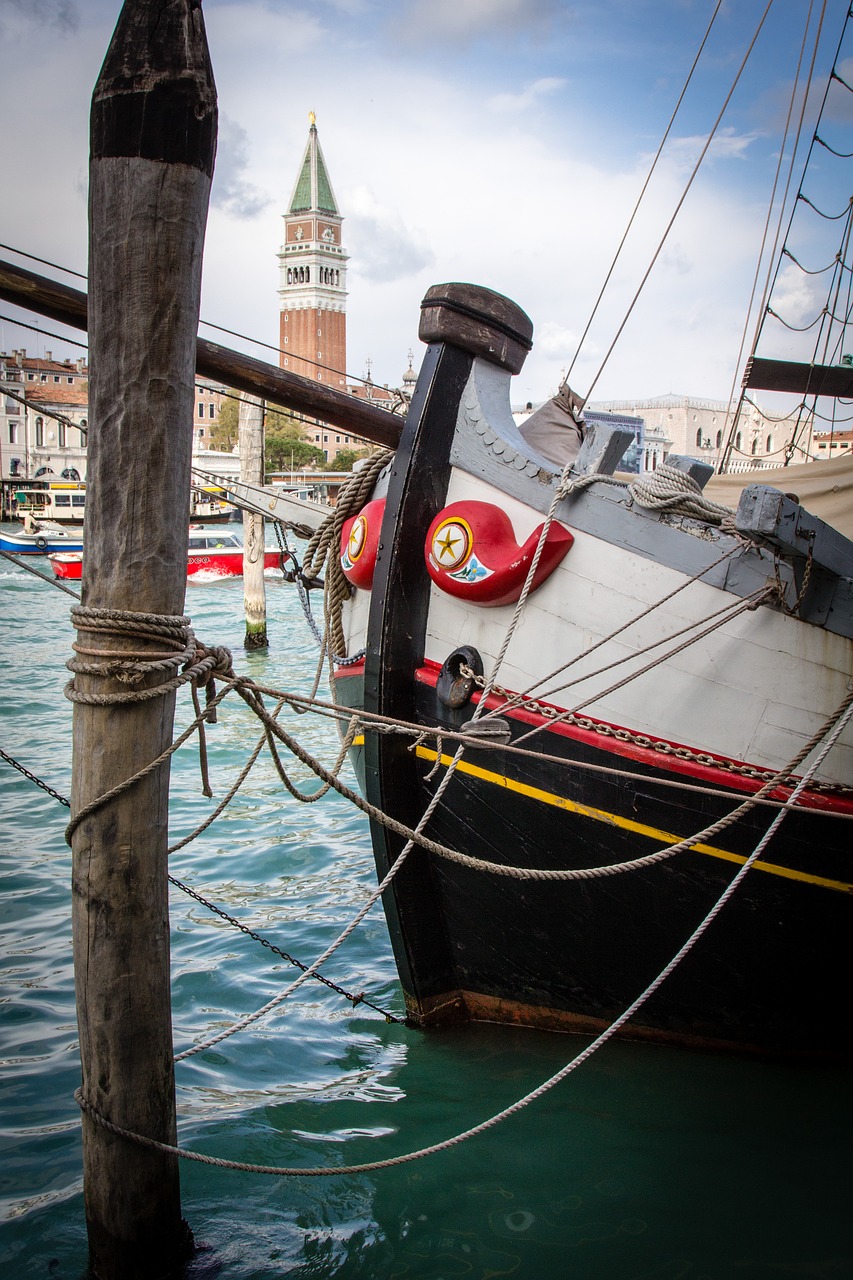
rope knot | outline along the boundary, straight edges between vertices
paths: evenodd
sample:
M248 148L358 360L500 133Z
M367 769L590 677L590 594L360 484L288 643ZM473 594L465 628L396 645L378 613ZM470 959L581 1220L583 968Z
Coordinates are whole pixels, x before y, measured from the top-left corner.
M193 681L197 687L204 687L218 678L227 680L236 678L233 668L233 657L231 652L226 646L208 645L195 639L195 647L193 656L188 662L185 670L191 669L193 673Z

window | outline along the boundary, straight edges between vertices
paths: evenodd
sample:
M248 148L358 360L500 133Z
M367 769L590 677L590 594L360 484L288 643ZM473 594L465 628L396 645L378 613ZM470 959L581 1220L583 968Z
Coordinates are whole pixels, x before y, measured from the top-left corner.
M766 441L766 451L768 454L771 453L773 448L772 435L768 434Z
M42 417L37 417L35 421L35 443L37 447L42 447L44 444L44 421Z
M58 447L65 448L67 444L67 425L63 422L58 422Z
M758 437L754 437L752 442L751 451L753 456L757 454L758 448Z
M742 446L742 434L740 431L736 433L735 446L739 451Z
M9 444L16 444L18 440L18 425L15 423L9 423Z
M719 450L722 444L722 431L718 430L716 434L716 446Z
M70 508L71 504L71 495L67 494L56 494L54 497L54 505L57 507L65 507Z
M204 416L204 403L199 401L198 406L198 416L201 420Z
M54 375L54 383L58 384L61 380L59 375Z
M696 446L697 448L701 447L702 443L702 436L701 427L696 432Z

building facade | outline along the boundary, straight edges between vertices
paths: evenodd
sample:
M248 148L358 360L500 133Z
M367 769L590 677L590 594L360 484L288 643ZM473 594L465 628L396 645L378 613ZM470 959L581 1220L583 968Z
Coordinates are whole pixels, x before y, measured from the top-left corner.
M675 394L650 399L589 404L589 410L635 414L644 418L647 440L669 441L666 451L701 460L717 469L726 449L735 405ZM728 463L728 471L733 473L782 467L788 462L797 463L813 460L817 455L813 445L813 425L810 418L801 431L798 419L790 417L774 418L764 413L757 404L747 402L743 407L735 432ZM659 454L655 459L649 458L644 465L644 470L652 470L664 459ZM795 435L797 440L792 449L791 442Z
M76 481L85 479L88 420L88 369L83 359L55 361L48 350L43 357L28 356L25 348L11 353L0 352L0 477L3 481L54 480Z

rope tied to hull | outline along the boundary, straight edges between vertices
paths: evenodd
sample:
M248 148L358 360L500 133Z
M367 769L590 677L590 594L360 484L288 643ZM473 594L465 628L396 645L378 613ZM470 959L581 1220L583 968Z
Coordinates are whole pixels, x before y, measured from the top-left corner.
M690 517L723 527L725 532L736 535L733 510L727 506L716 503L704 496L702 489L692 476L669 463L664 463L654 472L646 474L629 483L614 476L596 472L580 475L572 473L570 466L558 483L557 491L561 497L568 497L595 484L609 485L626 491L636 505L647 510Z
M628 485L628 492L636 504L646 509L693 517L719 526L735 514L729 507L714 502L704 496L701 488L693 477L674 466L665 462L654 472L637 479Z
M360 511L370 497L379 475L394 456L391 450L381 450L374 455L342 485L334 508L314 534L305 551L301 575L303 582L325 577L325 596L329 627L330 652L335 655L334 661L339 665L347 656L342 621L342 606L353 592L343 572L339 552L341 532L346 521ZM307 596L303 601L303 607L307 606Z
M115 1124L87 1099L82 1086L74 1092L75 1102L92 1122L123 1139L188 1160L224 1169L283 1177L317 1177L361 1174L398 1166L454 1148L463 1142L486 1132L525 1109L565 1080L608 1042L632 1019L678 967L713 923L762 854L833 746L853 717L853 695L849 695L821 730L820 749L786 805L781 808L735 875L690 935L658 974L622 1012L582 1050L550 1077L506 1107L468 1128L436 1143L398 1155L351 1165L300 1167L253 1164L223 1159L156 1140Z

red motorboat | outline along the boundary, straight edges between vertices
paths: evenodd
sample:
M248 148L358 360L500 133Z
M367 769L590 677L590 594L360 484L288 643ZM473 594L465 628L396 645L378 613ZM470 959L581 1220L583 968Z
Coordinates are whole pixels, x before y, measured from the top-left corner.
M239 537L234 533L190 532L187 571L189 575L205 572L215 576L243 576L243 545ZM67 552L48 555L56 578L80 580L82 574L82 553ZM264 569L281 569L281 551L268 549L264 553Z

